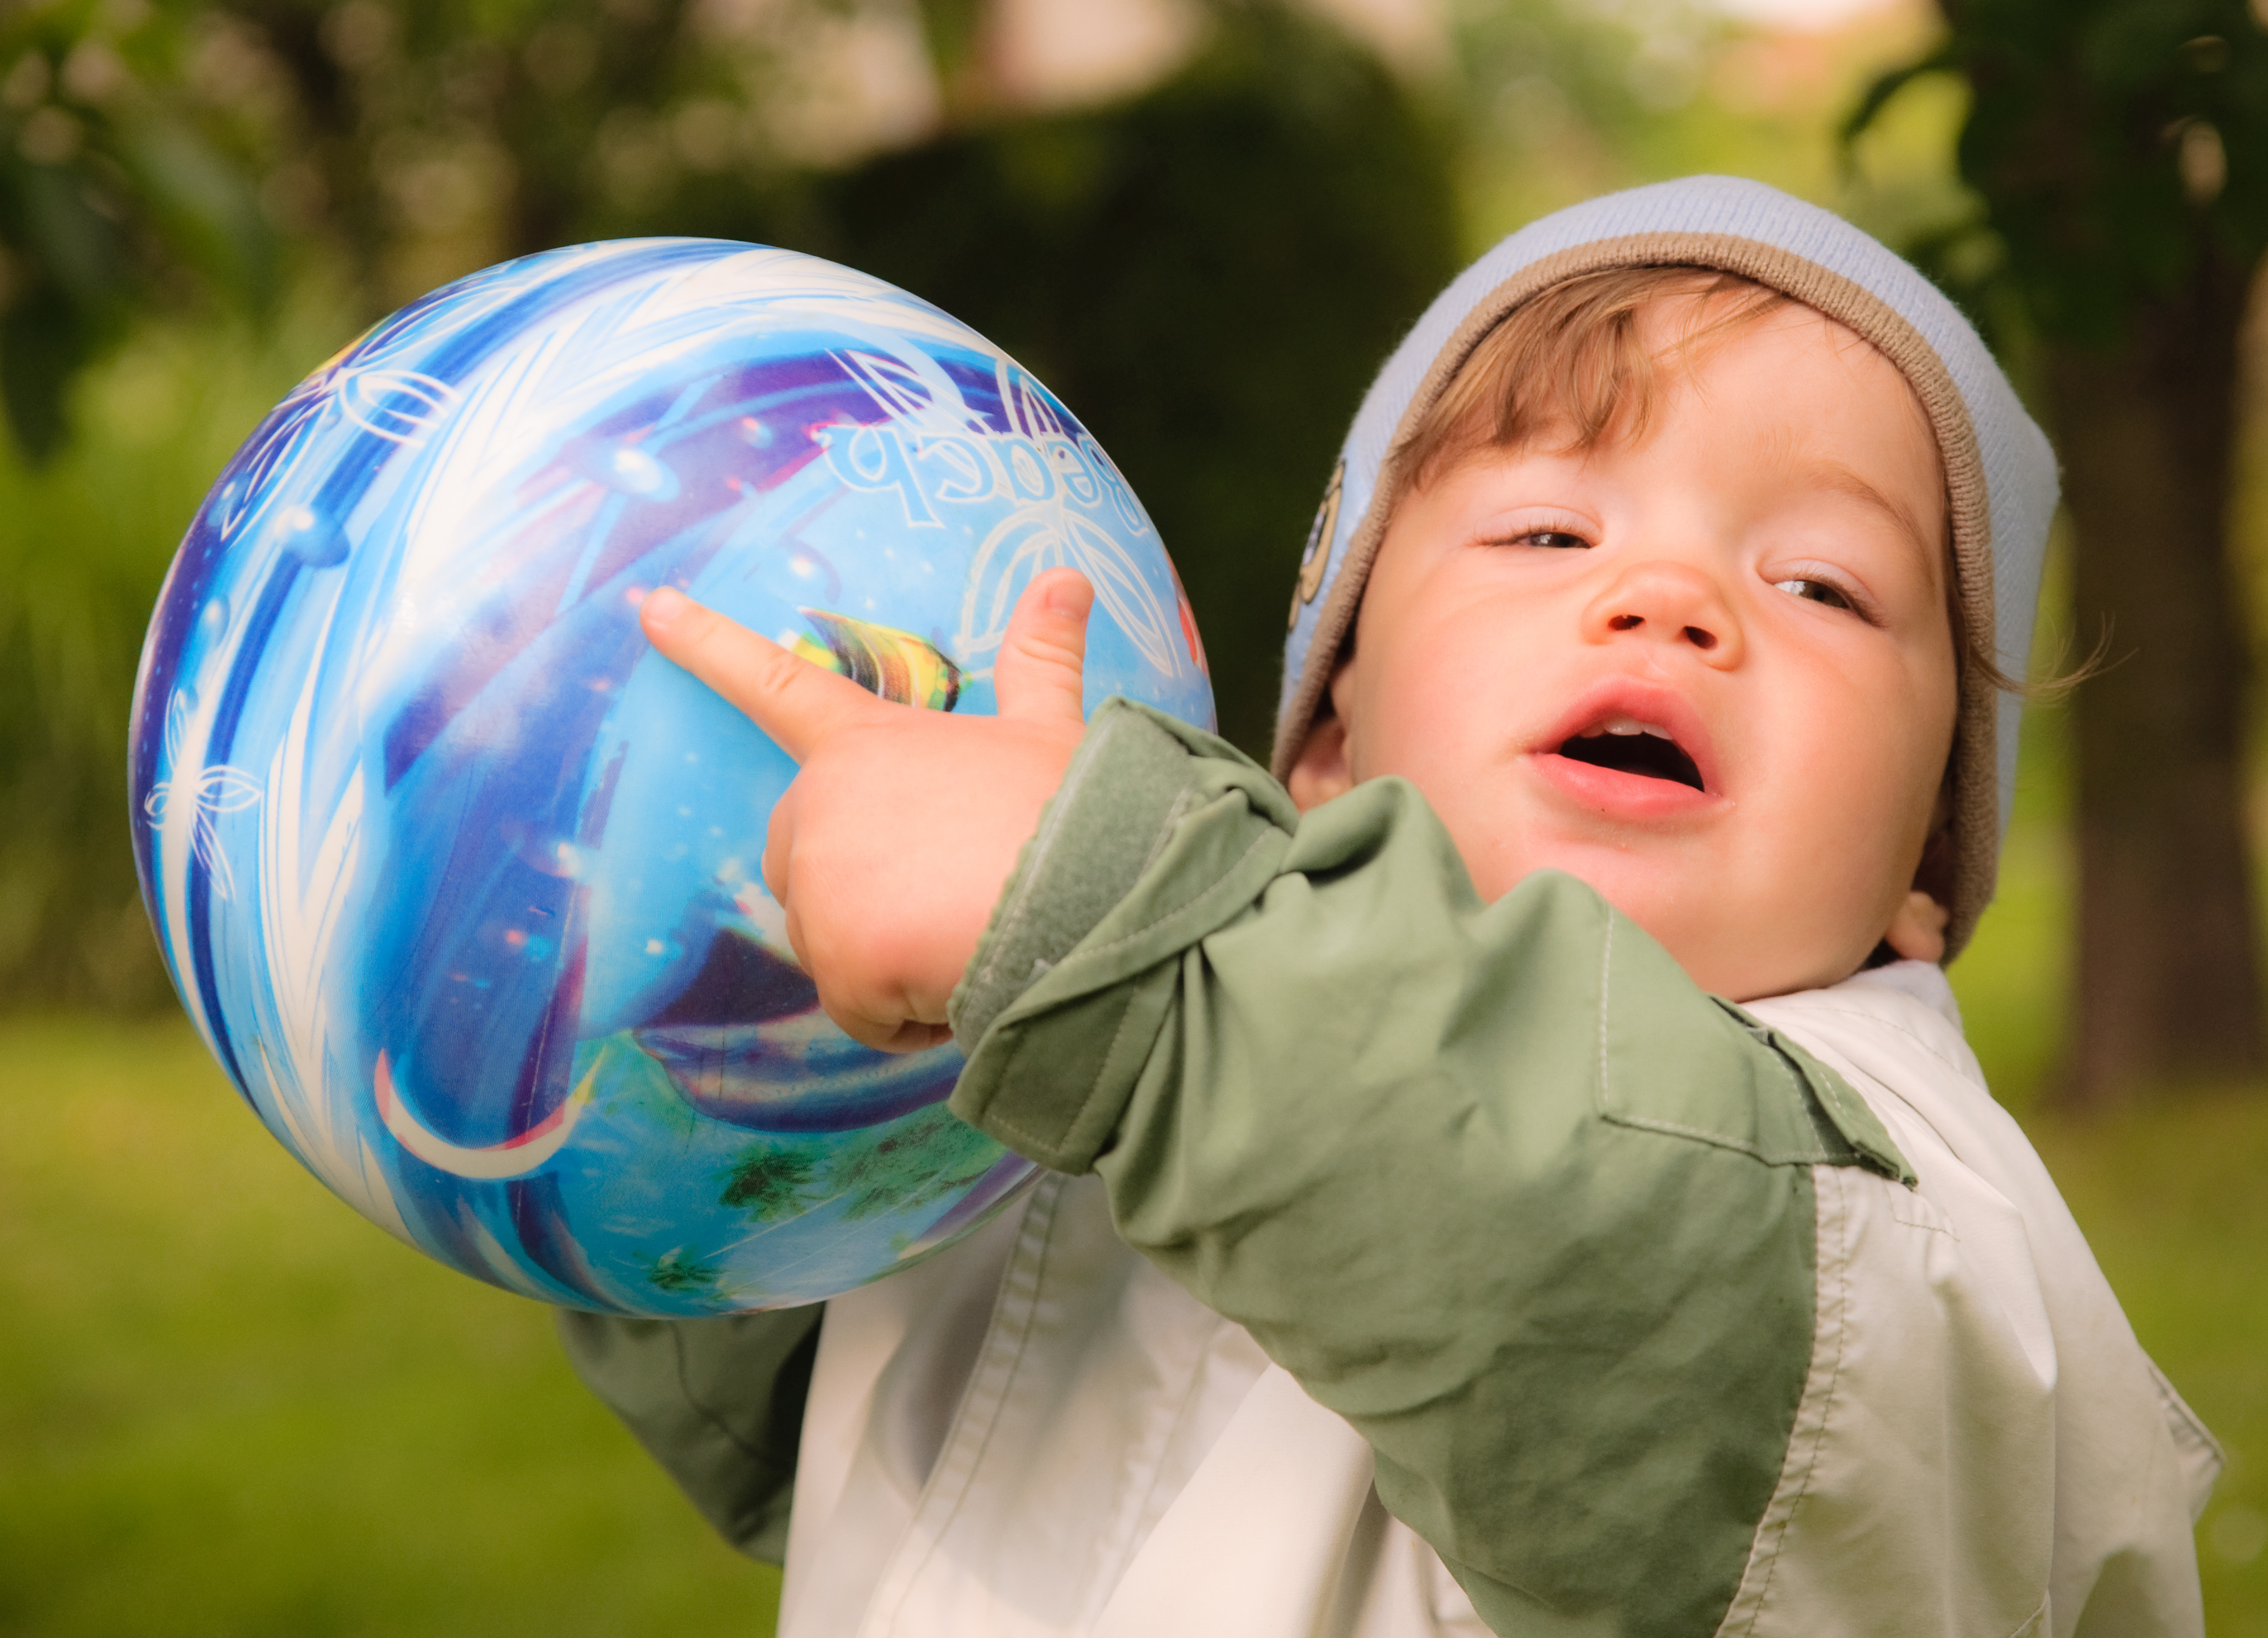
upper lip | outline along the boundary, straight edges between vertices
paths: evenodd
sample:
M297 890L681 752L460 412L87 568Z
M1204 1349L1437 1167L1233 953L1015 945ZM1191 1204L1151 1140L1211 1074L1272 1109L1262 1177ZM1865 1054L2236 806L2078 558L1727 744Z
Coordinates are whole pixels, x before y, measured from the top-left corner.
M1627 718L1646 727L1660 729L1691 759L1709 795L1723 794L1712 739L1698 712L1684 697L1668 688L1626 678L1612 678L1586 689L1530 748L1532 754L1554 755L1572 738L1617 719Z

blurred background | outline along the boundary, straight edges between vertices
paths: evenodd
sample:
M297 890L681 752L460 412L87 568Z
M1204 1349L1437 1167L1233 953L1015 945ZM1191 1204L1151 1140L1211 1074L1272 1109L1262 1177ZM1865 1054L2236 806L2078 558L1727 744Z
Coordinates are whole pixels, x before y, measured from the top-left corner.
M0 1634L740 1634L769 1632L777 1576L719 1546L565 1371L541 1310L431 1266L333 1201L246 1117L174 1007L136 890L127 839L124 723L142 629L176 540L224 460L281 393L394 305L493 260L590 238L662 232L777 242L875 271L973 321L1049 382L1114 454L1159 522L1200 616L1230 736L1264 749L1292 568L1347 417L1398 333L1466 258L1537 214L1613 187L1705 170L1755 175L1841 211L1912 255L1977 318L2064 453L2067 491L2036 647L2043 673L2102 655L2099 675L2031 711L2000 899L1954 974L1979 1056L2063 1185L2145 1343L2229 1447L2232 1465L2198 1534L2213 1630L2268 1635L2268 1095L2257 845L2268 831L2268 770L2253 659L2268 630L2268 340L2257 273L2268 237L2268 5L2240 0L0 0Z

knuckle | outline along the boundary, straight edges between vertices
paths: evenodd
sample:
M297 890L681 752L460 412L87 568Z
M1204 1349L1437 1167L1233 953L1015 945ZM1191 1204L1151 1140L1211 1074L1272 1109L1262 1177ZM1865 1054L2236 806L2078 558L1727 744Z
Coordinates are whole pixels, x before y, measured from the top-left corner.
M806 684L805 672L808 669L807 663L777 646L767 646L754 656L753 678L759 690L776 698L787 697L799 692Z
M1020 633L1018 646L1028 657L1049 661L1061 662L1074 659L1083 646L1076 639L1064 623L1050 621L1045 623L1035 623Z

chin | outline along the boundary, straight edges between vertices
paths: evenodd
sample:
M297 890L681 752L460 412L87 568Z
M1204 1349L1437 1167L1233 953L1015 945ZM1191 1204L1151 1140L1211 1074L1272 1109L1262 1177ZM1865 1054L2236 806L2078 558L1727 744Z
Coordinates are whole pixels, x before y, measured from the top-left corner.
M1833 985L1860 970L1874 947L1861 952L1811 959L1777 953L1716 951L1716 960L1687 961L1674 945L1665 941L1665 947L1699 986L1737 1004Z
M1720 895L1694 892L1691 883L1707 875L1707 867L1692 859L1646 860L1609 845L1577 845L1528 852L1520 858L1500 857L1487 881L1476 873L1476 888L1492 901L1535 870L1554 869L1583 882L1662 946L1701 989L1738 1003L1831 985L1859 970L1874 947L1873 940L1858 943L1839 929L1812 926L1793 941L1783 935L1788 919L1772 909L1728 911ZM1781 937L1727 938L1727 926L1783 929Z

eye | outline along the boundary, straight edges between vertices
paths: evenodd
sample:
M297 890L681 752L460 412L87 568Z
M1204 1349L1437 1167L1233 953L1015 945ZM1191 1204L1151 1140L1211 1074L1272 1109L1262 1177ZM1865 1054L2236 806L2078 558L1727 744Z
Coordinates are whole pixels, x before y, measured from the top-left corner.
M1473 521L1475 544L1497 550L1559 552L1589 550L1599 544L1604 532L1601 522L1580 509L1545 503L1512 504Z
M1830 607L1857 612L1857 605L1841 589L1828 582L1815 579L1798 578L1773 582L1775 588L1801 599L1816 601Z
M1594 542L1582 534L1559 527L1545 527L1513 532L1488 538L1484 543L1491 546L1537 548L1546 550L1588 550Z

